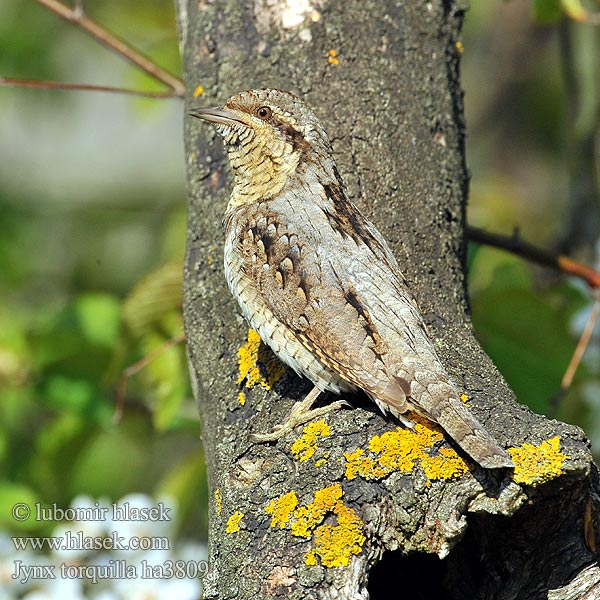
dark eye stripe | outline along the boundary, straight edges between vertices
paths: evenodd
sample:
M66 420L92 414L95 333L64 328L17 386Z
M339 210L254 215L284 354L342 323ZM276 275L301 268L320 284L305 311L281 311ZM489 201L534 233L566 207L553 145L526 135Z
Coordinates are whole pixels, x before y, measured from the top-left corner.
M301 132L296 129L290 124L284 122L274 118L272 122L273 126L277 128L282 133L283 133L293 146L295 150L299 150L308 149L309 144Z

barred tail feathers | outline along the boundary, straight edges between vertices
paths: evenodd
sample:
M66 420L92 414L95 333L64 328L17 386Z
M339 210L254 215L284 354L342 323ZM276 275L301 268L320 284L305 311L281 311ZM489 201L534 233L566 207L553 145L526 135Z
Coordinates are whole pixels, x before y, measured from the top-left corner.
M405 424L411 423L403 413L412 408L418 413L439 424L456 443L479 464L485 468L512 468L514 464L507 453L473 415L459 398L450 383L427 377L421 378L421 383L413 380L409 397L404 393L407 384L406 378L397 376L395 385L390 384L390 390L403 391L394 399L391 394L373 396L378 405L387 409ZM428 379L427 383L422 379Z

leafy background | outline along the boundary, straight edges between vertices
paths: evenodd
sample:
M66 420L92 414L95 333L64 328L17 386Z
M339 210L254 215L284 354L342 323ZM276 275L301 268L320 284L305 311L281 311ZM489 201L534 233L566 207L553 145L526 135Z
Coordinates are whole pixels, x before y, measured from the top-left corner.
M105 94L3 88L0 92L0 522L0 530L13 531L20 526L9 515L15 501L68 504L80 493L115 500L131 492L175 498L180 508L179 537L206 540L207 491L196 410L188 384L183 344L172 346L128 381L123 415L118 425L114 420L118 382L124 369L182 332L180 279L185 237L185 182L182 140L182 103L177 100L145 100ZM463 85L466 91L467 159L472 174L469 223L508 234L517 226L526 240L598 265L598 170L600 29L565 16L564 11L578 3L537 0L533 2L475 2L468 14L463 39ZM497 250L472 246L469 257L469 279L474 323L481 341L524 404L537 411L581 425L600 449L600 347L595 337L570 391L558 400L556 394L592 302L582 283L538 268ZM0 71L1 75L157 89L155 84L33 1L4 0L0 25ZM161 0L140 3L104 0L86 6L87 13L176 74L181 71L172 2ZM21 526L28 534L47 533L49 523L27 522Z
M181 332L181 272L185 235L185 183L180 100L155 101L105 94L3 88L0 92L0 325L0 527L15 528L9 509L17 501L37 501L67 506L78 493L115 500L132 491L158 496L168 494L176 499L180 508L181 535L206 539L206 487L198 418L189 388L183 344L170 348L128 382L124 414L119 424L113 423L119 379L124 369ZM152 89L156 86L82 33L32 1L5 1L0 22L0 71L3 75ZM142 3L96 2L85 8L88 14L177 74L181 70L172 3L155 0ZM44 522L24 524L31 533L44 528Z

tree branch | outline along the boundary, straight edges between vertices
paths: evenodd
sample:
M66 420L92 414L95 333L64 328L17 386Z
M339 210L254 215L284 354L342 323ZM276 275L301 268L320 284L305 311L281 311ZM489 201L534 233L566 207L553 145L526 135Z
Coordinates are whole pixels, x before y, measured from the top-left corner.
M470 241L502 249L541 265L557 270L582 279L593 289L598 289L600 285L600 273L589 266L573 260L568 257L542 249L522 240L517 230L510 236L492 233L472 226L466 225L465 234Z
M130 46L123 40L112 34L92 20L85 16L81 2L77 2L74 9L56 0L34 0L64 19L76 25L90 35L97 41L106 47L115 52L155 79L166 85L174 91L176 96L183 97L185 93L185 86L183 81L160 67L148 57Z
M18 87L40 89L71 90L102 92L130 95L151 98L172 98L181 97L174 90L165 92L136 90L125 88L88 84L71 83L13 78L0 76L0 86L7 87Z

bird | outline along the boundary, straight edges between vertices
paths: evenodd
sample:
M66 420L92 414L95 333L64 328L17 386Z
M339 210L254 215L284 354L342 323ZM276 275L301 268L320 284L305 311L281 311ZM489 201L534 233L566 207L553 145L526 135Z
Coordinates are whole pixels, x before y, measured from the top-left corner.
M508 454L466 407L436 352L419 309L394 256L381 233L350 200L335 161L330 140L315 113L302 99L290 92L267 88L242 91L230 97L223 106L191 109L189 114L213 125L222 138L233 173L233 189L224 214L224 268L227 284L249 324L280 360L311 381L314 387L303 400L295 404L288 419L268 434L254 434L254 441L275 441L298 425L347 404L344 399L310 410L320 393L328 391L338 395L363 391L385 413L393 414L404 426L414 427L409 410L438 425L478 464L489 469L515 467Z

